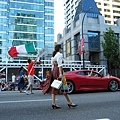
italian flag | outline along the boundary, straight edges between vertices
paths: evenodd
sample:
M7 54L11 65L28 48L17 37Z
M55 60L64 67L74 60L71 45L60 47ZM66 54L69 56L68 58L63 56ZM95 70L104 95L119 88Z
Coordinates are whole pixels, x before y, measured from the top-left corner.
M33 42L31 43L30 43L22 45L17 46L13 46L8 50L8 54L12 57L15 57L19 55L26 55L30 53L35 53L36 51L35 47Z

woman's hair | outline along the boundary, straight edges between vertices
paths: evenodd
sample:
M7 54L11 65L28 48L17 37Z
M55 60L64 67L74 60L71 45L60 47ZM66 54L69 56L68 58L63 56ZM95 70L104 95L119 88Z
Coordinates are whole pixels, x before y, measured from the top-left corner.
M57 44L56 46L55 44L55 49L52 54L52 58L53 57L55 56L58 51L59 53L59 51L61 48L61 44Z
M53 57L56 55L57 51L54 50L52 54L52 58Z

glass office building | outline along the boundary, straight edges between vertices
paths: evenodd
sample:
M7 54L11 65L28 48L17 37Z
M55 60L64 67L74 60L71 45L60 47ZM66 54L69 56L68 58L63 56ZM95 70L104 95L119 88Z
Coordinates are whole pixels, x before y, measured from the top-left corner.
M10 46L17 46L23 44L29 43L30 42L34 42L35 46L37 50L38 54L44 52L45 50L46 60L53 49L54 45L53 42L54 44L54 0L0 0L0 47L0 61L6 61L6 59L9 59L8 53L7 52ZM35 55L26 56L29 57L35 57Z

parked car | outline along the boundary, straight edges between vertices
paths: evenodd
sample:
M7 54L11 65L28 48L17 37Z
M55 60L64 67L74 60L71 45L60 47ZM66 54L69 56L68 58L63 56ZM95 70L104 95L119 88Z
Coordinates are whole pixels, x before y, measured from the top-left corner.
M91 91L104 90L117 91L120 87L120 79L116 77L112 76L106 76L102 75L99 73L95 71L92 72L92 76L89 76L91 72L91 70L78 70L74 71L66 72L65 75L69 89L69 93L71 93L77 91Z

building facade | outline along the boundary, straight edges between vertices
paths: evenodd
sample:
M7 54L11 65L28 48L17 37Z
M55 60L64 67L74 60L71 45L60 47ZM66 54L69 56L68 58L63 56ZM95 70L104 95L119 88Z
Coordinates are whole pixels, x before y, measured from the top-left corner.
M101 14L104 16L105 20L104 22L108 24L112 24L112 25L116 24L116 20L120 17L120 0L93 0L95 1L97 6L99 9ZM65 22L66 28L69 28L71 25L71 23L74 18L77 8L78 5L80 1L83 1L84 3L84 0L64 0L64 7L65 13L64 11L65 18ZM87 3L88 4L91 2L88 0Z
M52 51L54 46L53 41L54 43L54 0L31 0L33 1L27 0L0 0L0 46L1 44L0 51L0 61L5 62L9 61L10 58L9 57L7 52L9 48L9 47L24 44L31 42L34 42L36 48L38 52L38 54L43 53L43 51L48 51L44 53L44 57L49 57L49 51ZM29 55L25 57L34 57L37 55ZM24 59L23 56L20 58L14 58L17 59Z
M71 25L72 20L73 21L77 7L78 5L81 0L64 0L64 10L65 24L68 29Z
M98 8L99 8L99 9L101 13L105 18L105 23L114 25L115 23L116 25L116 21L120 18L120 0L95 0L96 3Z
M57 42L63 45L63 50L64 58L68 60L79 60L83 61L83 58L85 61L89 61L92 63L90 64L103 65L107 65L107 61L103 54L102 41L104 41L103 34L106 30L106 28L112 28L119 37L120 35L120 19L117 20L116 25L109 25L104 23L104 17L100 14L99 10L93 0L88 0L92 2L89 4L85 3L88 1L83 0L85 1L81 4L80 2L78 6L78 10L76 10L75 21L74 19L71 23L71 26L69 30L66 28L64 29L63 34L64 35L58 34L58 38ZM82 55L78 54L78 47L80 47L79 43L81 42L82 38L84 38L84 51L85 49L84 55L84 59L83 57L83 53L81 54ZM88 9L91 7L92 7L92 9ZM82 27L82 23L83 21L83 25ZM84 17L84 21L83 19Z

